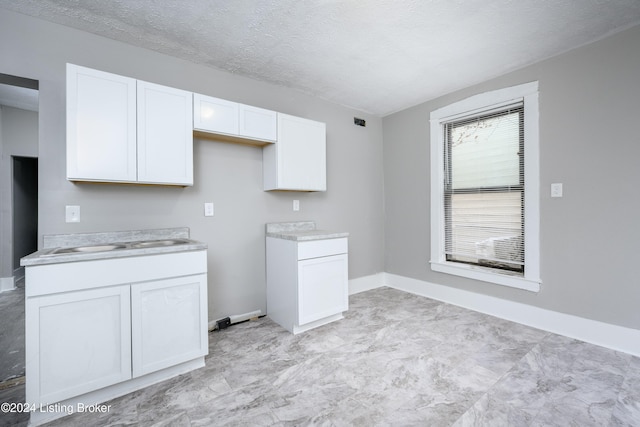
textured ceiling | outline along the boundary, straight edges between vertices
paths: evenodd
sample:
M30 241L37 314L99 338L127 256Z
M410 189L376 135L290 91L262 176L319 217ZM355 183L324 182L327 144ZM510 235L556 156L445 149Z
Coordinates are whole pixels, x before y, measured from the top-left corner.
M640 0L279 0L192 0L188 2L165 0L0 0L0 7L104 36L259 80L293 88L324 99L373 114L383 116L550 57L640 23Z

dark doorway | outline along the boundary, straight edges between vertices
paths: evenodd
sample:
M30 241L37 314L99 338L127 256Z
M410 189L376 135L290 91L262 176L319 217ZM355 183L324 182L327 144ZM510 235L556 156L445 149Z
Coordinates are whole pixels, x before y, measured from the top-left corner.
M23 270L20 266L20 259L25 256L37 250L38 199L38 158L14 156L12 164L13 174L12 190L13 198L13 264L14 276L19 277L23 277Z

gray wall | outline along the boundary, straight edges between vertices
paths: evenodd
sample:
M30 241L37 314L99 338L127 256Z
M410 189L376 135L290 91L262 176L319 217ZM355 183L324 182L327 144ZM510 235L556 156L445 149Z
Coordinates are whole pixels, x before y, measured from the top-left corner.
M14 271L13 258L13 231L12 212L13 208L12 199L12 156L38 157L38 113L6 106L0 106L0 237L0 278L7 278L13 276Z
M350 232L350 279L383 271L383 192L381 119L319 100L288 89L266 84L68 28L3 10L0 16L0 72L34 79L40 81L39 198L39 236L47 234L190 226L192 237L209 244L209 316L212 320L232 314L239 314L258 309L265 311L265 277L264 224L268 222L310 219L317 221L319 227ZM142 186L72 184L65 179L65 62L72 63L187 90L223 98L324 122L327 126L328 191L324 193L283 193L262 191L262 158L261 148L195 139L194 187L184 189ZM65 224L64 205L81 205L81 220L80 224ZM215 217L203 217L203 203L208 201L215 203ZM352 125L354 115L367 119L366 129ZM300 199L301 211L292 212L292 199Z
M640 199L638 189L640 176L640 25L624 32L490 81L453 93L383 118L385 190L385 268L387 272L501 298L617 325L640 329L640 280L638 275ZM541 175L541 292L534 293L432 272L428 262L430 257L429 112L472 95L535 80L539 80ZM550 183L564 182L564 197L550 199Z

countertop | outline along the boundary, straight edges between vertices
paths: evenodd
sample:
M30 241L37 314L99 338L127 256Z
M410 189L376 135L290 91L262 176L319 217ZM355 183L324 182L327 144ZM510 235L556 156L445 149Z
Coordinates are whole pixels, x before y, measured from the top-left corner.
M266 224L266 236L270 237L296 241L308 241L340 238L349 237L349 232L339 232L316 229L315 221L299 221L297 222L292 222L272 223Z
M162 254L190 251L207 250L207 244L189 238L189 228L173 228L171 229L141 230L95 233L80 233L76 234L44 236L44 248L40 250L22 258L20 264L22 266L32 266L117 258ZM58 254L52 254L59 249L96 245L121 245L126 247L108 251L62 253ZM150 247L132 247L136 243L168 240L179 239L184 243L172 245L165 245Z

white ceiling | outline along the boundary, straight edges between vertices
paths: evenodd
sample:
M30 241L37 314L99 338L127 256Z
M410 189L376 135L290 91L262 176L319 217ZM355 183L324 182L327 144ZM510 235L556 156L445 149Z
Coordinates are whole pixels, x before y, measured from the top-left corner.
M0 0L1 7L259 80L295 89L346 106L376 115L383 116L556 55L640 23L640 0L191 0L187 2L166 0Z

